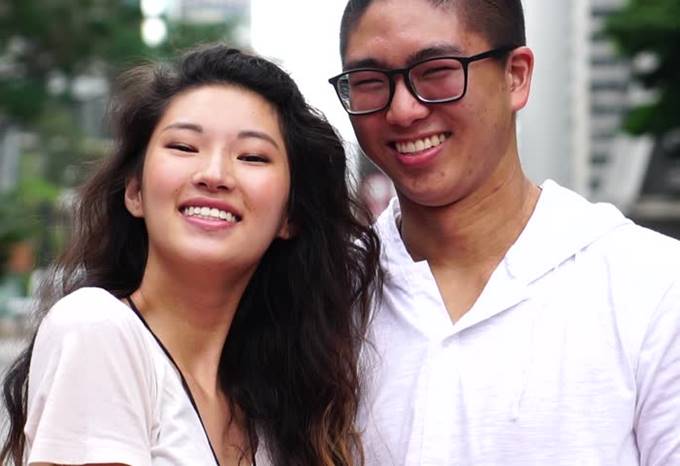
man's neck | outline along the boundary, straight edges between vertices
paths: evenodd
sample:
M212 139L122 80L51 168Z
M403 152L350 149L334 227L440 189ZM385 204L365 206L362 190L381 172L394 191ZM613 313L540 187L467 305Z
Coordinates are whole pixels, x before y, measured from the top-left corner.
M518 164L504 176L497 176L468 196L454 203L441 207L426 207L415 205L407 200L400 199L402 213L401 234L407 249L414 260L427 260L431 266L452 267L472 270L490 263L497 264L517 238L526 225L534 209L540 193L540 188L528 180Z
M539 197L540 188L528 180L521 170L518 160L512 160L508 167L500 171L485 184L468 196L454 203L441 207L425 207L413 204L406 199L400 199L402 215L401 234L407 249L414 260L427 260L450 318L454 323L471 309L483 291L493 272L527 224Z

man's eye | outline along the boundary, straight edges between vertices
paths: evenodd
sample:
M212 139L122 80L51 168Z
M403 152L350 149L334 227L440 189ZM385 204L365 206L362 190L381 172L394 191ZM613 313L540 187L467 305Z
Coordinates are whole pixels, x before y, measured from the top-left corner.
M385 84L383 80L375 79L365 79L363 80L359 80L353 83L354 86L368 86L373 85L373 86Z
M425 75L435 75L438 73L446 73L451 71L453 70L449 67L436 67L438 68L433 68L426 70Z
M388 85L387 77L377 72L367 71L359 71L361 72L356 72L349 76L348 82L350 87L355 90L364 90L379 89Z
M351 88L356 91L362 91L381 90L385 88L387 84L384 80L378 79L360 79L362 80L357 80L351 83Z
M432 61L426 62L416 66L411 73L412 77L416 79L445 79L451 77L456 77L463 71L461 65L458 61L450 59L438 59Z

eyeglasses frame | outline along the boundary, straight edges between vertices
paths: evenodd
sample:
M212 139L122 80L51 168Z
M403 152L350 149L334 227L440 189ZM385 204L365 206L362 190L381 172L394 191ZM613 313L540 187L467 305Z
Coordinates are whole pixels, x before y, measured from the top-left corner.
M348 114L355 116L373 114L387 109L391 104L396 88L395 76L402 75L406 87L416 100L424 104L430 104L451 103L461 100L466 94L468 82L468 67L470 63L492 57L498 58L519 47L514 45L495 48L478 54L470 56L437 56L424 59L414 63L405 68L391 69L387 69L371 67L363 67L346 70L339 74L330 78L328 81L333 87L343 107ZM424 63L441 59L454 59L461 63L464 75L464 83L463 90L460 96L442 99L426 99L419 95L411 82L410 73L414 68ZM354 111L347 108L339 90L338 83L341 77L349 73L362 71L369 71L380 72L387 75L389 84L389 95L385 105L377 109L362 111Z

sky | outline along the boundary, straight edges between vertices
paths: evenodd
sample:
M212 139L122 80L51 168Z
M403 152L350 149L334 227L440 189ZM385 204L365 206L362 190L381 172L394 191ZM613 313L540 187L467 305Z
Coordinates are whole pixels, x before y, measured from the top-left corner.
M251 44L256 52L275 61L291 74L310 104L322 111L347 142L356 142L349 120L327 79L341 72L338 37L340 20L346 0L251 0L251 27L250 32Z

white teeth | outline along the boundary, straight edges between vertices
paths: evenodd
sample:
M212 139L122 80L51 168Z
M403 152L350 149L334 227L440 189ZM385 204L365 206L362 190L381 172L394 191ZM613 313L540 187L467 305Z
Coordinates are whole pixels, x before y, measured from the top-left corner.
M430 137L418 139L413 141L395 143L396 150L403 154L408 154L422 151L439 145L445 141L448 137L443 133L438 135L434 135Z
M182 213L187 216L193 216L208 219L217 219L225 221L232 223L236 223L237 219L235 215L229 212L215 208L203 207L192 206L182 209Z

